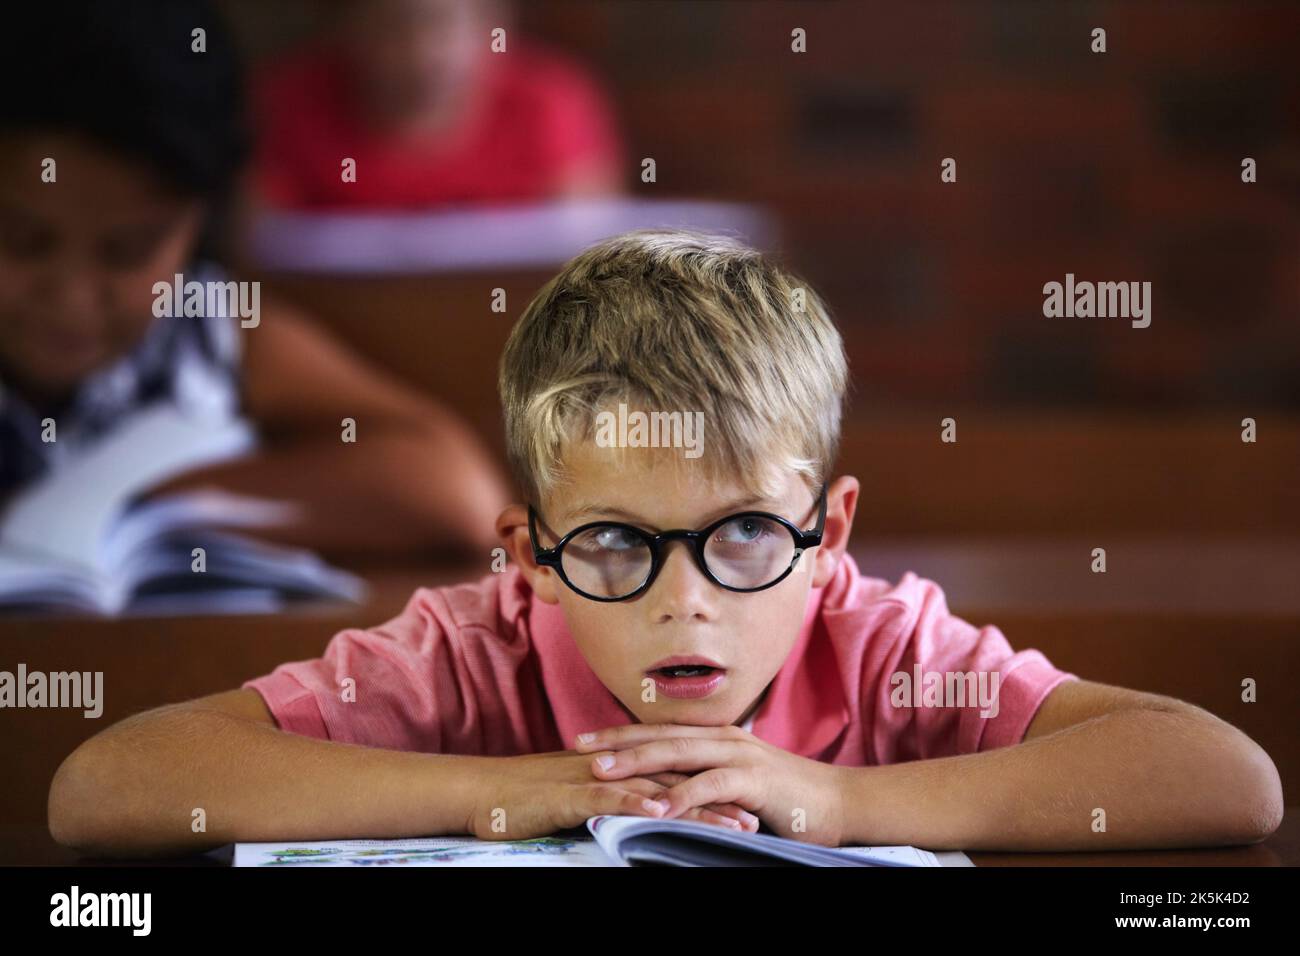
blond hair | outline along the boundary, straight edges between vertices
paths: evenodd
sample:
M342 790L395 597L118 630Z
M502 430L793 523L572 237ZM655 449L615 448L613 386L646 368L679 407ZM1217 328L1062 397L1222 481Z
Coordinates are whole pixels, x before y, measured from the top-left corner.
M600 242L568 262L530 302L511 333L502 357L499 379L509 460L523 491L536 503L562 476L565 443L591 437L596 413L616 402L639 402L648 408L702 411L708 432L707 468L722 469L753 491L767 494L775 465L794 469L815 489L825 480L837 452L847 371L841 338L820 298L808 286L735 238L680 230L637 230Z

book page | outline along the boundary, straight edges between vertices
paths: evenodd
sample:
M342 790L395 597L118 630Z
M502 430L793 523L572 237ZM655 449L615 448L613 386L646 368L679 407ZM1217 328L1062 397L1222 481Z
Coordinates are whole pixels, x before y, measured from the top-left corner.
M485 841L470 837L446 837L391 840L350 840L315 842L244 843L236 844L234 859L235 867L346 867L513 866L536 867L574 866L609 866L614 865L593 840L582 836L573 837L555 836L513 841Z
M710 843L744 852L769 856L775 861L783 860L815 866L861 865L911 867L938 867L944 865L932 852L909 846L875 847L826 847L768 834L748 834L724 829L712 824L634 816L603 815L590 818L587 826L608 855L621 863L631 854L663 862L673 858L675 846L683 846L685 840L693 838L703 844ZM725 860L726 853L715 855Z

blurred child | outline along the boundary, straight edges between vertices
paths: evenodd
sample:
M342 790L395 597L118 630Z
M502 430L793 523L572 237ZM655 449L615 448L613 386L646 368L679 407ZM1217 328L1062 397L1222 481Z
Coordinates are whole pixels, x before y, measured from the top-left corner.
M263 433L264 447L253 457L206 468L169 484L170 489L211 484L231 491L297 501L304 505L301 522L266 536L331 551L413 551L449 546L486 547L506 495L505 484L478 440L446 409L397 383L321 332L310 320L263 296L254 319L158 309L157 283L173 284L176 275L207 285L231 279L205 254L246 152L238 66L227 35L207 4L193 0L147 0L126 4L52 2L14 19L3 40L3 81L10 94L0 104L0 500L59 465L65 455L109 432L147 404L166 401L193 415L247 415ZM356 420L357 442L341 441L344 417ZM56 441L42 441L42 421L56 421ZM194 28L206 29L205 51L194 51Z
M261 143L257 161L257 187L267 205L300 208L413 208L455 203L513 202L609 194L619 189L622 149L611 111L595 83L576 64L521 37L513 27L511 5L501 0L347 0L326 41L267 69L258 88L257 104ZM504 52L492 53L493 29L506 29ZM345 182L340 165L346 157L356 161L356 178Z

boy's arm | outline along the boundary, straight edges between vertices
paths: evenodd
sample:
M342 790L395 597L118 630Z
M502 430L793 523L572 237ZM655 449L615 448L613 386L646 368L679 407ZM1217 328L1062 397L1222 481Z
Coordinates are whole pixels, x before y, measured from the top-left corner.
M559 752L487 757L437 754L366 747L280 731L257 691L245 688L155 710L122 721L81 745L60 767L50 787L49 829L56 841L88 855L135 858L200 852L226 843L361 838L394 838L456 834L491 839L527 839L575 827L596 815L655 815L663 811L648 804L682 779L680 775L654 775L611 784L591 776L591 754ZM684 813L686 819L753 831L759 822L734 805L705 801ZM196 810L203 810L204 830L195 833Z
M448 544L487 550L496 544L495 520L508 499L508 488L485 448L469 428L443 406L394 381L289 308L267 302L258 327L237 330L243 344L243 407L262 432L266 446L249 458L202 468L167 483L159 492L213 485L237 493L298 501L306 511L298 525L264 531L267 538L332 552L414 552ZM356 420L356 442L342 442L343 418Z
M122 721L83 744L66 759L52 781L48 809L51 834L60 843L89 854L146 856L199 852L227 843L353 837L377 838L470 832L469 819L474 810L474 771L486 758L390 751L316 739L280 731L256 690L240 689L150 711ZM193 832L196 809L202 809L207 832Z
M865 768L843 767L843 844L915 844L934 849L1029 851L1102 850L1242 844L1260 841L1278 828L1284 804L1278 772L1266 752L1239 730L1199 708L1178 700L1085 681L1067 681L1057 686L1040 706L1021 744L973 754Z

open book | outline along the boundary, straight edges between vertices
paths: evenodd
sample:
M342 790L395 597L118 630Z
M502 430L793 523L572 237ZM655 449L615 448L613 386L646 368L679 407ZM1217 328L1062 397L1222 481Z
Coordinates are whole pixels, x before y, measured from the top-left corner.
M605 815L586 821L591 837L564 834L525 840L485 841L470 837L443 837L394 840L350 840L304 843L240 843L235 848L233 864L238 867L343 866L627 866L650 865L683 866L894 866L914 867L969 866L971 861L961 853L935 853L909 846L828 848L769 835L734 832L714 824L644 817Z
M252 429L241 421L195 421L168 404L144 409L45 479L20 493L0 516L0 610L50 608L102 614L275 611L292 598L318 596L359 600L365 587L359 579L330 567L308 552L266 544L232 532L232 528L271 527L292 517L292 505L213 492L188 493L142 500L139 494L180 472L246 452L255 445Z

